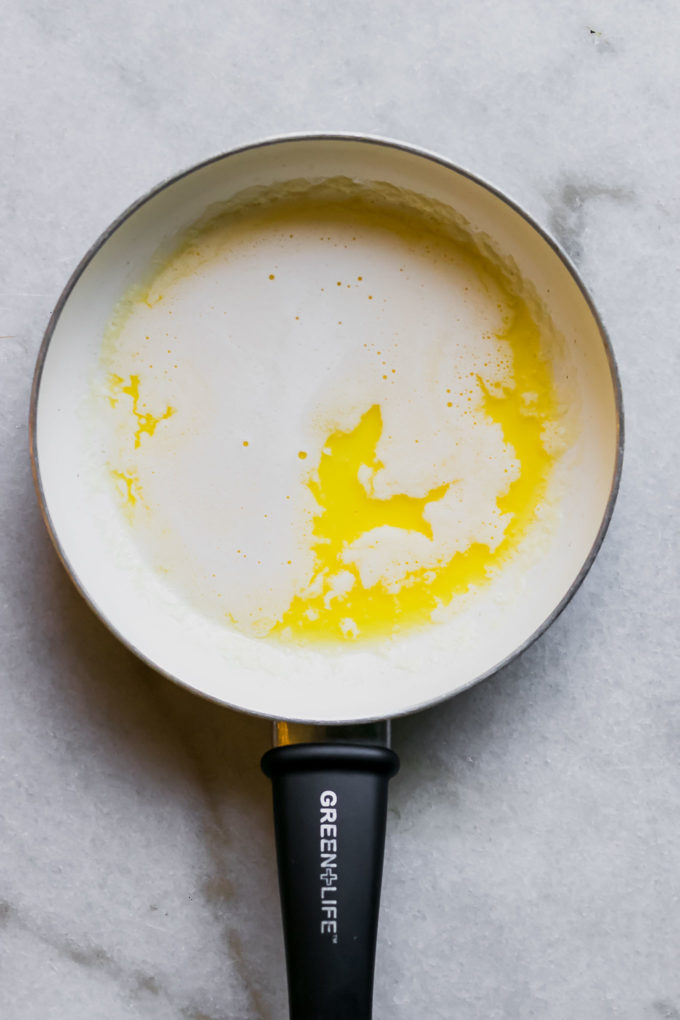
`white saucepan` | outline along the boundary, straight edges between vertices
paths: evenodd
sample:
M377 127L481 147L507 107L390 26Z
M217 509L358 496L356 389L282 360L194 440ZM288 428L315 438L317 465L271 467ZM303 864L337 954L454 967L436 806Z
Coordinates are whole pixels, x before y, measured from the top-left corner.
M355 136L313 135L269 140L221 155L162 184L126 211L85 255L56 305L38 358L31 409L32 455L37 491L50 535L71 578L97 614L134 653L176 682L227 706L278 720L277 744L262 763L273 782L291 1003L293 1020L369 1017L387 784L398 764L377 721L433 705L495 672L542 634L574 594L598 551L611 516L619 479L623 447L621 395L613 354L601 321L575 269L551 239L516 205L490 186L437 156L394 142ZM534 531L485 584L473 584L434 622L363 641L350 639L330 645L271 639L235 620L230 601L248 588L246 615L254 620L253 579L295 562L294 514L312 527L310 479L332 431L349 432L386 389L383 423L397 438L382 460L408 461L415 497L436 486L428 474L440 434L433 394L476 328L488 339L489 312L471 298L463 267L443 269L414 250L412 224L391 249L381 220L366 245L334 205L311 244L317 223L303 208L309 194L321 209L333 190L378 195L397 215L408 206L423 225L440 219L475 258L492 259L521 287L553 337L563 416L563 446ZM249 203L253 212L279 189L300 221L300 231L214 242L210 261L199 243L213 220ZM286 488L289 509L269 515L267 499ZM182 243L181 281L171 267ZM163 507L155 535L150 507ZM313 740L313 726L327 726L323 741ZM503 439L498 428L485 434L492 445ZM134 435L120 415L134 413ZM119 367L127 343L128 375ZM157 333L151 355L146 328ZM150 450L164 465L156 473Z

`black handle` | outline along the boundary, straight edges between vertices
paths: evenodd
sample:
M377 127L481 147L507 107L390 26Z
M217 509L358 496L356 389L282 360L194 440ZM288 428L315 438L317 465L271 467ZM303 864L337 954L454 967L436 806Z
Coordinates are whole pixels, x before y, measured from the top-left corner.
M385 834L388 780L400 767L396 754L385 747L332 744L295 744L271 749L262 759L262 769L272 779L275 826L288 979L291 1020L371 1020L374 963Z

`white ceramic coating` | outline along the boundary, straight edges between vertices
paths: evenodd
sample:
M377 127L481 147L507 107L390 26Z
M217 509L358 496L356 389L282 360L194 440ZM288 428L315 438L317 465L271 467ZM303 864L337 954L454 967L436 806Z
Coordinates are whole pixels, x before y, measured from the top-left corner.
M617 478L620 443L616 383L605 339L588 301L568 265L527 219L493 191L438 161L403 148L354 138L287 139L226 155L164 186L123 219L82 268L54 319L39 377L34 426L34 447L42 496L51 530L69 570L97 612L134 649L157 668L203 694L232 706L274 717L326 722L358 720L400 714L454 693L491 672L534 637L558 609L581 576L601 533ZM559 508L538 554L517 558L497 582L485 589L450 621L374 647L362 646L332 652L285 646L238 633L181 596L142 557L129 529L113 525L110 484L96 482L97 466L102 464L102 437L93 423L90 395L98 370L102 336L118 298L146 272L150 259L213 206L248 188L300 178L317 179L340 175L364 181L386 182L450 206L467 221L475 234L487 235L501 254L512 259L546 306L564 342L566 360L573 368L580 429L558 478ZM264 423L271 431L280 428L279 408ZM301 393L313 377L301 378L302 364L295 367Z

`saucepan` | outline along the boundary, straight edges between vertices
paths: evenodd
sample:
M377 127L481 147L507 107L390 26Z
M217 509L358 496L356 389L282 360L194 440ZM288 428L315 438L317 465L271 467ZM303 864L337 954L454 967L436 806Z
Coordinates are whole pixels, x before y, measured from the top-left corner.
M432 153L378 138L308 134L267 140L223 154L165 182L126 211L91 248L69 281L50 320L36 368L31 415L33 471L44 518L64 566L90 606L123 642L157 671L208 699L274 720L274 745L261 762L272 783L291 1015L296 1020L359 1020L370 1017L388 782L399 762L389 745L389 719L436 704L497 671L548 628L583 580L605 535L618 487L623 445L621 395L614 358L602 323L572 264L532 218L494 188Z

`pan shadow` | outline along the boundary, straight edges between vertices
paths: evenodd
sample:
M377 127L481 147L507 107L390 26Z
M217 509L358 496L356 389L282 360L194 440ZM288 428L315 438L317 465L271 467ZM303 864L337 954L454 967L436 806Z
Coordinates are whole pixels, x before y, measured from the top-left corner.
M188 787L196 791L196 818L210 864L210 878L202 885L207 909L219 919L227 953L250 996L249 1019L262 1020L285 1014L285 982L282 938L278 916L278 897L269 783L259 769L259 759L271 744L271 723L209 702L160 676L134 656L106 629L77 592L57 558L36 512L31 529L29 576L34 579L27 601L31 619L41 621L40 666L54 684L56 726L60 717L95 739L83 741L98 755L110 756L113 773L123 753L146 778L185 805ZM402 770L392 783L391 811L398 814L408 801L443 783L454 806L457 771L492 742L516 739L528 698L552 696L532 681L549 649L545 638L492 678L436 707L394 721L393 744L401 758ZM114 738L97 742L96 733L103 731Z
M78 593L58 559L36 511L34 520L28 520L27 589L24 593L29 626L40 622L40 639L35 645L35 664L49 688L50 725L59 739L75 741L86 757L97 754L111 776L132 764L144 778L144 790L157 788L164 798L177 799L179 809L186 812L188 790L192 799L190 811L208 859L209 877L201 884L206 908L218 921L229 958L249 997L248 1020L264 1020L284 1013L282 991L285 987L282 936L278 922L278 900L270 785L259 768L260 757L271 745L272 723L211 703L157 674L123 646L102 623ZM197 861L196 869L205 872L205 861Z
M397 815L414 799L425 793L430 798L435 795L453 808L451 825L455 827L455 811L461 787L475 787L474 773L481 767L487 781L498 773L499 782L508 762L515 762L528 740L533 748L538 746L562 708L566 679L564 641L571 609L569 605L547 632L510 663L485 680L430 708L393 720L393 745L401 760L401 770L392 782L391 807Z

